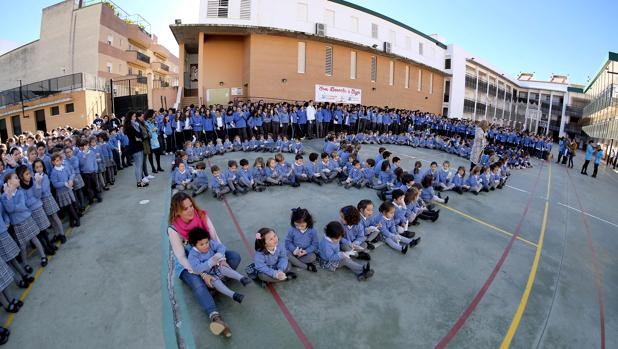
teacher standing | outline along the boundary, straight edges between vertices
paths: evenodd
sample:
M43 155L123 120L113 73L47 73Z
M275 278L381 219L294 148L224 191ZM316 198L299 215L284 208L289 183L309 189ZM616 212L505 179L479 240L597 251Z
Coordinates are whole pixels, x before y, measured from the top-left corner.
M475 130L475 135L470 157L471 165L470 172L480 161L481 156L487 144L486 134L489 124L486 120L481 120L478 124Z

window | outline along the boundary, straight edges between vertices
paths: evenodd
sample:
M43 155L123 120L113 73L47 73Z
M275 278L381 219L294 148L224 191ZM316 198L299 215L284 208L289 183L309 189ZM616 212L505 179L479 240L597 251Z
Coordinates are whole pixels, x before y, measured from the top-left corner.
M325 49L325 74L329 76L333 76L333 48L329 46L328 45Z
M412 41L411 37L407 36L406 37L406 48L407 50L411 50L412 46Z
M60 114L59 110L59 106L52 106L50 112L51 116L55 116Z
M143 73L142 74L142 70L138 70L138 74L137 75L141 77Z
M389 63L389 85L392 86L394 85L394 63L395 62L391 61Z
M406 89L410 88L409 87L410 71L410 66L408 65L406 65L405 70L405 80L404 84Z
M335 12L332 10L325 10L324 17L324 22L327 26L327 31L328 29L329 28L334 28L335 26Z
M356 79L357 59L357 53L354 51L351 52L350 73L350 79Z
M423 43L421 42L419 42L418 49L419 55L421 55L422 57L423 53Z
M358 33L359 29L359 21L358 17L356 17L352 16L351 19L351 28L350 28L352 32L357 33Z
M132 68L130 67L128 67L128 75L132 75Z
M108 73L112 73L112 63L108 62L107 65L107 71Z
M21 125L20 120L20 115L15 115L11 117L11 121L14 135L21 135L22 133Z
M378 39L378 25L374 23L372 23L372 38L374 39Z
M305 3L298 3L297 6L297 20L303 22L307 22L308 10L308 5Z
M445 69L451 69L451 60L452 59L449 58L445 59Z
M446 80L445 82L444 93L444 97L443 102L448 103L450 99L450 80Z
M372 56L371 59L371 77L370 77L372 82L376 82L377 78L377 58L376 56Z
M250 20L251 16L251 0L241 0L240 5L240 19L245 20Z
M72 103L67 103L69 104L65 104L65 113L70 113L74 112L74 104Z
M429 94L431 95L433 92L433 73L430 73L429 88Z
M396 44L396 32L393 30L390 31L389 40L392 46L395 46Z
M418 77L417 90L420 91L422 90L422 71L420 68L418 71Z
M228 18L228 12L229 0L208 0L207 7L207 18Z
M304 42L298 42L298 63L297 72L301 74L305 74L306 60L306 43Z
M109 34L107 37L107 44L109 45L113 45L113 35Z

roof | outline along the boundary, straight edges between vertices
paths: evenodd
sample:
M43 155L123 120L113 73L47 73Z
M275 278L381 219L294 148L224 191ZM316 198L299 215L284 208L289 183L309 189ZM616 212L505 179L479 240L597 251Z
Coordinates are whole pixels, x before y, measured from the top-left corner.
M21 49L38 41L40 40L38 39L32 41L15 48L0 55L0 57L4 56L13 52Z
M338 4L358 10L379 18L394 24L398 26L413 32L433 42L438 46L444 49L448 48L447 46L434 38L407 25L403 23L392 18L369 9L352 3L344 0L328 0L331 2Z
M608 54L607 59L605 60L595 76L585 88L583 92L586 93L590 87L591 87L601 74L604 70L608 62L613 61L614 61L618 62L618 53L613 52L609 51Z

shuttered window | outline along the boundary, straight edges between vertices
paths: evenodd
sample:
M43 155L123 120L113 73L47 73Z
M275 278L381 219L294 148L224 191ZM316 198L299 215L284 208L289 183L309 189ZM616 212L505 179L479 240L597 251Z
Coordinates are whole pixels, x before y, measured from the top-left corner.
M371 81L374 82L377 80L377 58L376 56L372 56L371 59Z
M304 42L298 42L298 73L305 73L306 61L306 43Z
M207 18L228 18L229 0L208 0L207 9Z
M333 48L329 46L328 45L325 49L325 74L329 76L333 76Z
M407 65L406 64L405 71L405 82L404 84L406 89L410 88L409 87L410 73L410 67Z
M357 53L354 51L351 52L350 72L350 79L356 79L357 59Z
M251 0L241 0L240 5L240 19L246 20L250 20L251 18Z
M394 62L392 61L390 61L389 66L389 85L392 86L394 85Z

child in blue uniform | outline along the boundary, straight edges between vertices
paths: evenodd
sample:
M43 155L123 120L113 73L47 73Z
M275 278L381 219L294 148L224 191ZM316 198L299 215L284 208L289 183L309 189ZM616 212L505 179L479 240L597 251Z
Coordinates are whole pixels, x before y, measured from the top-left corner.
M426 174L421 183L422 186L421 197L426 204L429 205L434 201L441 203L446 204L448 203L449 197L443 199L435 194L433 186L433 174Z
M48 176L45 171L45 166L43 160L38 159L33 162L33 167L35 174L35 179L40 176L41 192L41 200L43 204L43 208L49 220L53 227L55 234L50 241L54 242L58 241L64 244L66 239L63 226L57 213L60 209L56 201L52 195L51 190L50 181Z
M296 278L296 274L291 271L291 265L288 260L286 250L282 243L280 245L277 235L273 229L269 228L262 228L256 233L255 240L255 252L254 266L257 273L257 277L262 281L266 283L274 283L288 280Z
M468 191L470 188L465 178L465 167L461 166L459 166L457 170L457 172L453 178L452 185L453 183L453 191L454 191L462 195L464 191Z
M179 162L176 169L174 173L174 182L175 186L174 188L176 192L179 191L190 190L194 189L192 182L192 176L189 170L186 169L184 162Z
M325 235L320 242L318 252L320 264L321 267L328 270L333 271L343 266L353 271L356 276L358 281L363 281L373 276L374 272L370 267L369 263L364 265L354 262L350 257L352 251L346 252L341 251L340 244L344 236L344 229L340 222L332 221L326 225L325 230L324 228Z
M391 202L385 202L380 205L379 210L382 216L380 222L380 227L379 227L382 239L392 248L406 255L409 247L413 247L417 245L421 238L411 239L407 238L399 234L396 228L394 219L396 208Z
M466 184L469 186L469 189L473 194L478 195L482 188L482 185L480 181L480 175L481 169L479 166L475 166L472 170L469 176Z
M208 190L209 182L209 177L206 171L206 166L204 162L199 162L195 165L194 182L194 190L192 196L194 197Z
M211 282L213 287L220 293L225 295L239 303L244 299L244 295L231 290L220 280L224 277L239 281L244 286L250 283L250 279L242 275L230 267L226 262L225 253L226 249L224 245L217 241L210 239L209 232L201 228L193 228L189 233L189 243L192 247L188 255L188 260L194 273L201 274L207 274L214 277Z
M285 241L285 245L287 252L287 258L296 267L308 270L312 272L318 272L315 264L319 241L317 233L313 227L314 223L313 219L308 210L299 207L292 209L290 228L289 226Z
M211 189L212 187L214 197L220 200L222 200L225 194L230 192L227 182L226 177L222 175L220 170L218 166L214 165L211 167L211 171L213 178L211 185Z

